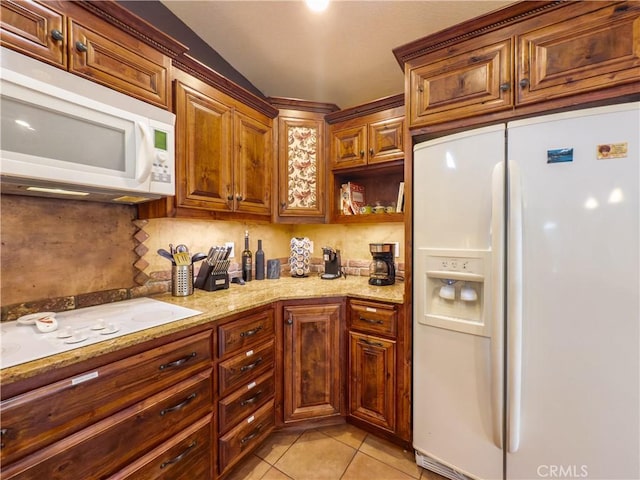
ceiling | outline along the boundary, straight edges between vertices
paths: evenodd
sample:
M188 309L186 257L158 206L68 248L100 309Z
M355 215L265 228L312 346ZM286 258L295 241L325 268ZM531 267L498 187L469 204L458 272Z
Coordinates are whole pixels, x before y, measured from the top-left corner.
M300 0L277 1L229 0L162 0L162 3L266 96L294 98L336 104L342 109L403 92L404 84L403 73L393 54L392 49L448 27L502 7L513 1L488 1L376 0L370 1L332 0L324 13L314 13Z

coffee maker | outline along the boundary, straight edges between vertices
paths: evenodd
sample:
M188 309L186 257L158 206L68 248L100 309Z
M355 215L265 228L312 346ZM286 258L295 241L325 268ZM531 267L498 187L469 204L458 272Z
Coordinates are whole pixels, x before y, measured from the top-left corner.
M370 249L373 259L370 265L370 273L369 284L378 286L391 285L395 283L395 278L394 249L395 245L391 243L370 243Z
M320 274L322 279L333 279L340 278L342 275L340 254L340 250L335 250L330 247L323 247L324 273Z

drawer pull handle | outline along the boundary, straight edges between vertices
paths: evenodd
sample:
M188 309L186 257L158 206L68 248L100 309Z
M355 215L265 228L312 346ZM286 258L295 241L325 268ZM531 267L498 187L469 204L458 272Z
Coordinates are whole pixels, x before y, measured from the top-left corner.
M364 344L369 346L373 346L383 348L384 346L382 343L378 342L373 342L369 340L365 339L360 339L360 342Z
M197 353L196 352L192 352L192 353L184 357L166 364L163 364L159 366L159 370L164 370L168 368L171 368L180 366L185 363L191 359L196 357Z
M197 444L197 442L193 441L182 453L172 459L162 463L160 466L161 470L162 469L166 468L168 466L178 462L184 458Z
M262 391L258 391L253 397L247 399L240 402L240 406L244 406L249 405L255 403L262 394L263 393Z
M240 443L243 445L257 436L258 436L262 428L262 424L260 424L254 429L252 433L241 439Z
M385 323L384 322L383 320L377 320L371 319L361 316L360 315L359 320L362 321L372 324L377 324L381 325Z
M1 429L0 430L0 437L4 437L9 431L9 429L7 428L3 428ZM4 441L1 441L0 444L0 449L5 447Z
M251 370L257 366L261 363L262 363L263 359L262 357L259 357L256 361L248 365L242 366L240 369L241 372L245 372Z
M64 36L60 30L54 29L51 32L51 36L53 40L58 41L62 41L64 38Z
M243 332L240 335L240 337L249 337L254 335L263 329L263 326L259 326L259 327Z
M163 416L174 411L180 410L181 409L188 405L192 400L196 398L197 394L193 393L190 395L184 400L180 403L172 407L167 408L160 411L160 416Z

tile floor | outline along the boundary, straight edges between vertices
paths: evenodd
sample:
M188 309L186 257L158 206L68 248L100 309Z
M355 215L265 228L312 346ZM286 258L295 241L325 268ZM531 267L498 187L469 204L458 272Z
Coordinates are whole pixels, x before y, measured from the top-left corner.
M445 478L416 466L413 453L361 430L349 424L310 429L303 432L282 431L273 433L259 448L233 470L227 480L420 480L446 480Z

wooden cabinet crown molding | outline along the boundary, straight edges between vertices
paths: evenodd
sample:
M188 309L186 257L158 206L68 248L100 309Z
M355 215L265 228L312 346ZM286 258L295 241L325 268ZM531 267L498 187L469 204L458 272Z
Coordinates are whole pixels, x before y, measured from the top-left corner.
M188 51L188 47L158 29L113 0L94 1L76 0L73 3L83 8L129 34L160 51L169 57L173 58L184 52Z
M413 41L392 50L403 72L405 63L409 61L431 52L465 40L468 40L511 25L562 6L566 2L560 1L522 1L487 14L467 21L433 34Z
M309 112L327 114L340 110L338 106L332 103L317 102L283 97L268 97L267 99L272 106L281 110L292 110Z
M375 113L394 108L404 106L405 99L404 94L399 94L392 96L386 97L370 102L366 104L353 107L334 112L326 115L325 119L329 124L333 124Z
M235 99L272 119L278 116L279 111L266 101L256 96L213 70L187 53L183 53L177 57L172 59L172 65L177 68L191 75Z

